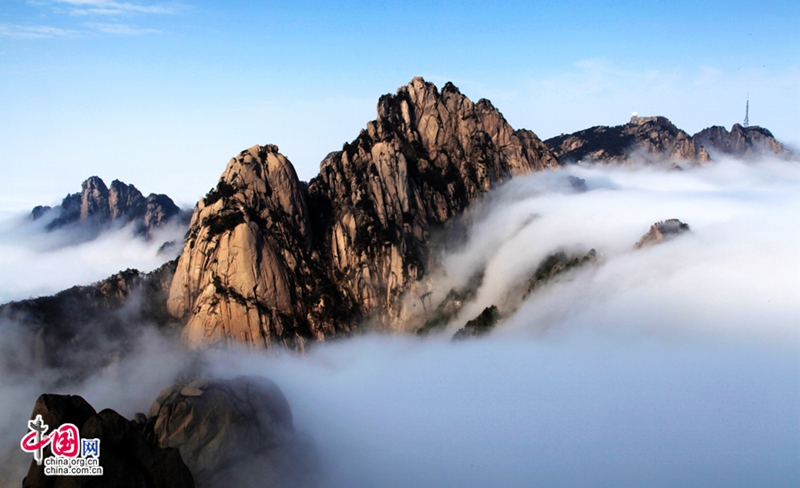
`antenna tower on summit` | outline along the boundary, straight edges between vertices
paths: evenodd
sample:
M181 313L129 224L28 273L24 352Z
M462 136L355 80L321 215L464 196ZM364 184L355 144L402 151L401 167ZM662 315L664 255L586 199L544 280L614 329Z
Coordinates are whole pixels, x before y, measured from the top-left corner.
M746 112L743 124L743 127L749 127L749 93L747 97L746 108Z

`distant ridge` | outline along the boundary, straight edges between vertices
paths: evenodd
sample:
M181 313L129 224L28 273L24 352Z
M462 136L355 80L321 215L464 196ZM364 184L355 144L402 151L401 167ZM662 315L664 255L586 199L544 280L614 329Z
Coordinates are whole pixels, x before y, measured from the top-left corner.
M135 225L137 233L146 235L180 215L180 208L165 194L151 194L145 198L135 186L126 184L118 180L112 181L110 188L106 186L103 180L95 175L82 182L81 192L67 195L59 206L53 208L46 206L35 206L28 217L34 221L49 216L54 218L45 226L49 232L66 226L96 226L116 222Z
M562 164L581 162L618 163L630 163L635 155L637 160L652 163L705 163L716 155L727 155L744 158L769 154L785 157L790 153L767 129L755 126L746 128L734 123L731 133L719 126L710 127L692 136L677 127L664 116L644 117L633 116L627 124L610 127L606 126L597 126L570 134L563 134L544 141Z

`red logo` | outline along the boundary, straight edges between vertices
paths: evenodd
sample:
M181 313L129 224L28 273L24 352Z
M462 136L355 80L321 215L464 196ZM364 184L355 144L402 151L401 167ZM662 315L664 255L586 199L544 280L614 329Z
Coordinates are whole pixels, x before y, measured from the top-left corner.
M43 454L43 448L49 445L54 455L62 457L73 458L78 456L80 452L80 440L78 428L75 425L68 423L62 425L47 436L43 436L49 427L42 420L41 415L37 415L35 419L28 422L28 426L31 431L23 437L20 444L23 451L34 453L34 459L41 465Z

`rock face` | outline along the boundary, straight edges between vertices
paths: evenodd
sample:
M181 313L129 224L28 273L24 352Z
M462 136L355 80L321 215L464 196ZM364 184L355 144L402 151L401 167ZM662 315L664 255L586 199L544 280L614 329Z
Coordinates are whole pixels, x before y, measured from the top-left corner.
M474 104L449 82L441 90L417 77L410 84L379 100L377 118L352 142L324 158L318 176L306 184L299 181L291 164L274 146L255 146L230 161L216 188L198 203L170 292L168 311L186 323L184 339L193 346L239 341L261 348L279 344L302 349L305 342L349 333L365 318L377 326L397 328L407 312L400 297L407 292L425 292L419 281L433 263L428 247L431 232L462 211L472 202L509 177L558 165L548 148L530 131L512 129L500 113L486 99Z
M280 390L270 379L255 377L239 377L231 380L201 380L176 384L162 391L151 408L145 429L146 435L160 446L177 448L192 473L198 488L210 488L236 486L314 486L318 473L318 458L312 442L296 433L293 426L291 408Z
M778 141L767 129L755 126L746 128L735 123L730 132L722 126L711 126L691 136L676 127L666 117L643 117L633 116L628 124L612 127L598 126L571 134L558 136L544 141L561 163L582 162L623 163L630 162L632 157L649 162L670 162L674 164L685 162L703 163L711 160L708 150L713 153L745 158L766 155L775 155L786 158L791 156L791 152Z
M449 291L446 296L442 299L428 316L424 324L414 332L418 335L424 336L432 332L443 329L452 320L457 316L464 305L469 302L475 299L483 280L483 270L471 278L466 285L460 288L454 288ZM431 292L428 292L420 297L424 308L427 299L431 308L430 298Z
M467 322L463 328L458 330L451 339L455 341L484 335L491 331L502 318L497 306L493 305L486 308L475 318Z
M704 129L693 136L693 140L698 144L702 144L714 152L744 158L767 155L776 155L782 157L788 157L791 153L780 142L776 140L770 131L759 126L744 127L738 124L734 124L729 132L726 128L719 126L714 126Z
M131 269L123 271L90 286L77 286L54 295L0 305L0 329L5 334L13 333L13 327L20 336L17 351L4 351L0 358L3 371L24 373L44 369L52 370L55 381L80 379L95 373L128 352L134 338L143 331L144 324L155 325L165 332L177 331L181 325L165 311L168 292L177 261L172 261L149 273L144 273Z
M114 180L109 189L99 177L93 176L82 183L82 192L67 195L59 206L53 209L39 205L33 209L29 218L36 221L52 212L58 213L46 226L47 230L52 230L71 224L94 225L106 224L112 221L122 222L126 224L133 222L137 227L137 232L145 235L180 214L180 210L168 196L159 194L151 194L146 198L133 186Z
M506 318L514 314L529 296L550 283L557 277L561 277L588 264L597 263L597 251L592 249L585 254L559 250L547 256L539 265L531 277L527 281L525 288L513 287L506 292L506 297L501 301L502 309L495 305L488 306L477 316L468 322L452 336L453 341L487 335L500 323ZM480 281L475 281L472 287L467 286L468 293L452 290L439 305L432 317L417 333L425 334L433 330L440 329L454 318L462 304L472 299L476 296ZM450 297L458 297L457 301Z
M687 133L679 129L665 117L641 117L633 116L628 124L613 127L597 126L568 135L563 135L549 139L545 142L560 162L582 162L623 163L630 162L633 154L649 162L703 162L709 160L708 154L702 146L696 144Z
M144 437L139 426L127 420L114 411L107 408L99 413L80 396L44 394L37 399L31 418L41 415L43 420L50 428L50 432L65 423L73 423L79 430L81 438L100 439L99 463L103 468L103 476L45 476L43 467L32 461L28 474L22 482L23 488L89 487L150 488L191 488L195 486L191 473L183 462L177 449L160 447ZM50 447L46 447L43 452L46 457L51 455Z
M570 270L581 266L588 263L595 262L597 258L597 253L595 249L591 249L589 252L582 256L578 255L569 255L564 251L558 251L547 256L539 265L537 269L529 279L527 289L523 298L525 298L550 282L557 276Z
M684 223L677 219L669 219L664 221L653 224L648 232L634 245L634 249L638 249L660 243L667 239L674 237L690 230L689 225Z
M28 217L30 221L31 220L37 220L43 216L52 209L50 206L45 206L39 205L34 207Z

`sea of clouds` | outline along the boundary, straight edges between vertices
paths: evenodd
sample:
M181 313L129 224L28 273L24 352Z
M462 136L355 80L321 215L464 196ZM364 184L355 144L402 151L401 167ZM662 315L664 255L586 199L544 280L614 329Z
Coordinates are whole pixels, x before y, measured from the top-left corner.
M182 240L187 227L176 219L161 228L154 230L148 239L138 235L134 225L107 225L101 227L73 224L47 232L44 228L50 219L44 217L36 221L30 221L26 215L10 214L0 222L0 303L50 295L76 285L88 285L127 268L134 268L146 273L176 257L182 249ZM171 241L177 245L163 246Z
M304 356L288 352L217 351L207 357L211 374L224 377L248 374L269 376L282 388L293 409L295 426L315 439L324 467L324 487L459 487L796 486L800 483L800 299L800 163L766 159L752 162L721 159L705 166L677 171L648 166L574 166L513 179L469 211L467 239L439 257L443 268L429 276L435 301L483 269L484 278L474 301L467 303L445 332L427 337L371 334L314 345ZM110 406L129 418L137 411L146 412L160 389L170 384L184 360L182 348L154 332L145 334L137 353L86 382L58 390L83 396L99 410ZM451 343L451 334L489 305L504 303L550 253L560 249L582 253L595 248L598 261L563 275L515 306L490 336ZM17 447L35 399L42 391L38 379L0 375L0 441L15 464L0 472L1 486L17 486L30 461ZM50 263L52 280L70 287L82 264L70 263L86 244L109 257L108 273L130 266L120 253L126 239L104 241L101 237L83 245L25 250ZM689 224L692 231L655 246L636 250L632 247L653 223L674 217ZM24 277L40 264L10 259L0 264L4 281L30 287ZM585 179L586 191L577 191L567 177Z

